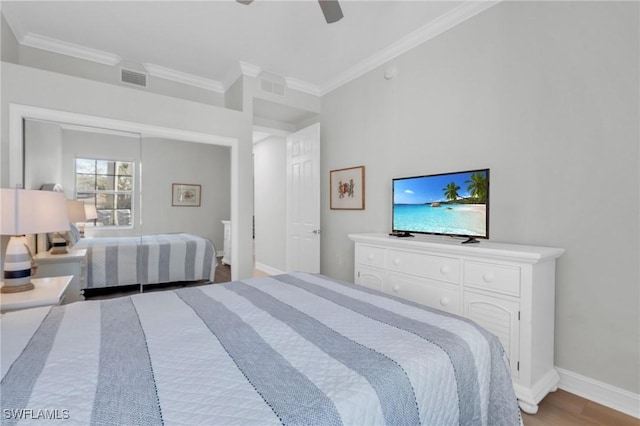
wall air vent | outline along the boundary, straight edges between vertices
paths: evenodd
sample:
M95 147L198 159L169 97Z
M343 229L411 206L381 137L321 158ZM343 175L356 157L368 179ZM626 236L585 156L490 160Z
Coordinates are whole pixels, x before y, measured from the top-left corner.
M147 74L141 72L123 68L121 70L121 82L138 86L143 87L147 87Z
M263 92L270 93L281 97L285 97L286 93L286 82L283 78L276 75L264 72L258 76L259 84L259 89Z

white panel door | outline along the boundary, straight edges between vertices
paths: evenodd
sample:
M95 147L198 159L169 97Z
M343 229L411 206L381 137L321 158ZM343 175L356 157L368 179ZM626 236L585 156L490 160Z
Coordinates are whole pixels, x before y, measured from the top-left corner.
M286 264L287 272L298 271L316 273L320 272L320 124L316 123L287 137L287 259Z

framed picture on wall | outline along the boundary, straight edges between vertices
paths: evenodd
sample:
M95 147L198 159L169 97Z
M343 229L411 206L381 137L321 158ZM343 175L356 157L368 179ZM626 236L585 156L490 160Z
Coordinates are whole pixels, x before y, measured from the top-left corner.
M359 166L350 168L340 169L330 171L330 208L333 210L365 210L365 166Z
M172 186L172 206L176 206L199 207L201 204L201 185L195 184L184 184L174 183Z

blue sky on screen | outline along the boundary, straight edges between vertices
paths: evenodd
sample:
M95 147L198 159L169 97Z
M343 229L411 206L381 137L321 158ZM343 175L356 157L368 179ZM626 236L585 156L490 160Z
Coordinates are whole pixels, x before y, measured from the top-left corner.
M464 182L470 180L471 175L475 172L466 172L402 179L394 181L394 204L420 204L429 203L437 201L445 201L444 190L449 183L453 182L460 187L457 194L461 197L467 197L470 195L466 188L470 185Z

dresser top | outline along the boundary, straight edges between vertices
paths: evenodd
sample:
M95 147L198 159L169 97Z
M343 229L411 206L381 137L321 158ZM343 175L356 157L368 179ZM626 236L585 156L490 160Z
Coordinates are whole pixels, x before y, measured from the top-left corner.
M462 256L477 256L530 263L536 263L558 258L566 251L562 248L534 246L516 244L500 243L483 240L477 243L469 244L462 244L462 240L445 237L422 235L401 238L381 233L365 233L361 234L349 234L350 239L357 242L382 245L394 248L424 250L433 250L443 254Z

